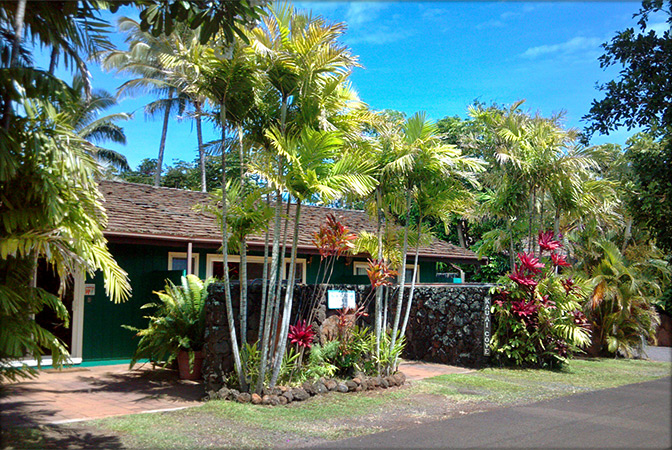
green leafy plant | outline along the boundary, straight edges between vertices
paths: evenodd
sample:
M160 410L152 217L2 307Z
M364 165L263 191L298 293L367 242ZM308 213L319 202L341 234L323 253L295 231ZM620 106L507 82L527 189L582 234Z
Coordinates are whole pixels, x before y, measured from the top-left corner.
M642 258L646 249L640 248L635 253L640 261L632 261L620 252L618 248L611 241L600 241L596 244L603 254L596 266L586 268L590 278L592 292L585 304L585 310L594 330L593 344L596 353L609 354L620 353L630 358L641 347L643 338L654 337L655 328L659 323L659 317L653 305L655 300L663 295L662 287L670 278L670 271L666 261L655 258L656 253L650 254L648 258Z
M204 344L205 319L204 312L204 303L207 296L207 289L212 279L204 281L193 275L189 275L181 278L181 285L178 286L168 279L164 291L154 292L158 297L160 302L144 304L140 309L157 308L154 315L145 317L150 320L147 329L140 329L126 325L122 327L134 331L140 340L130 364L132 368L141 359L147 359L167 365L173 362L180 350L187 350L190 355L190 363L193 363L194 352L201 350Z
M520 366L556 368L566 363L573 353L581 350L590 344L590 327L586 318L581 309L581 301L585 296L585 289L571 278L558 274L560 268L570 266L558 251L562 246L559 241L554 241L552 232L539 233L539 245L542 255L547 251L550 256L543 261L529 253L518 253L519 264L515 264L512 272L500 280L500 286L492 287L494 323L491 345L495 355L502 363Z

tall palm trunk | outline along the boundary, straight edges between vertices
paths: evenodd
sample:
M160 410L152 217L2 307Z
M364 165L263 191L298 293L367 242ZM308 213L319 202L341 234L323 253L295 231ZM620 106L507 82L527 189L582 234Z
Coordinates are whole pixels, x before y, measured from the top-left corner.
M510 271L514 270L515 259L514 252L514 243L513 236L512 223L511 218L507 217L506 224L507 222L507 229L509 237L509 257Z
M293 300L293 294L295 282L295 267L298 239L301 205L301 200L297 198L296 205L295 220L290 261L290 272L285 297L282 319L282 323L276 356L274 363L273 372L269 386L273 388L277 380L282 363L284 354L286 349L287 338L289 329L290 318Z
M380 345L382 325L382 290L383 286L376 287L375 310L375 320L376 356L377 360L380 361ZM378 248L377 257L379 264L383 259L383 243L382 220L382 216L381 212L382 206L382 196L380 184L376 189L377 228ZM378 364L377 372L380 376L380 365Z
M259 395L262 391L265 379L271 346L269 342L270 341L273 315L274 303L276 302L275 291L275 284L278 278L279 266L278 262L279 258L282 204L282 200L280 190L276 188L276 198L272 253L271 260L271 273L267 293L265 319L263 326L260 367L259 372L259 376L256 388L256 391Z
M267 299L268 268L269 248L269 231L267 226L264 235L265 236L264 243L264 255L262 275L262 283L261 302L260 313L259 328L257 338L260 342L262 339L264 329ZM266 206L270 207L270 199L268 194L266 197Z
M201 192L207 192L206 169L205 153L203 145L202 126L202 118L201 116L202 112L201 103L197 99L194 104L196 115L196 126L198 146L199 158L199 163L201 183Z
M405 266L408 248L408 238L410 223L411 193L410 188L407 188L406 215L406 223L404 231L404 239L400 272L399 276L400 278L398 295L391 339L390 349L394 348L397 339L397 335L401 314L405 284L406 267Z
M14 36L12 42L12 47L9 67L11 68L17 65L20 46L22 39L27 0L18 0L17 5L16 14L14 20ZM10 126L10 121L12 114L12 110L11 99L6 94L3 97L4 106L3 117L3 129L8 130Z
M154 179L154 186L159 188L161 177L165 146L166 141L168 124L170 116L172 99L174 92L172 87L169 92L168 105L167 103L164 115L159 150L155 172ZM225 192L225 186L223 186L223 192ZM222 153L224 156L224 151L222 148ZM224 145L224 142L221 143Z
M418 240L416 244L415 253L413 275L411 282L411 287L408 300L406 307L404 318L401 330L400 337L404 336L406 331L407 325L409 320L410 312L412 304L418 270L418 266L419 252L421 235L422 215L419 219L418 230ZM394 365L396 368L396 360Z
M554 231L556 238L560 235L560 218L561 210L559 206L556 208L554 220Z
M240 249L240 274L239 278L240 300L240 324L241 342L246 343L247 339L248 288L247 279L247 259L246 236L243 232L241 236ZM246 190L244 177L245 175L245 169L244 164L245 158L243 144L243 129L240 122L237 127L239 148L239 157L240 161L239 165L241 189L241 202L244 203L246 198Z
M241 391L247 391L247 385L241 361L239 350L234 318L228 269L228 220L227 216L228 212L228 201L226 193L227 189L227 159L224 144L226 136L226 111L225 100L222 98L221 105L222 147L222 230L223 235L222 240L223 270L225 299L231 343L234 359L234 365L239 381Z
M464 233L464 221L460 219L460 220L457 221L456 227L458 238L459 244L461 248L465 249L467 248Z

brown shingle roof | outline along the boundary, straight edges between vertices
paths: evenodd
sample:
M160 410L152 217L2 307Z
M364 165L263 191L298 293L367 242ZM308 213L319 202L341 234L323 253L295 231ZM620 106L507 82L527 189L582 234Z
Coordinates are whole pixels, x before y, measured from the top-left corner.
M147 185L123 182L101 181L100 189L104 196L108 219L108 224L104 234L111 236L127 236L181 240L189 240L215 243L221 240L221 231L212 215L194 211L193 205L208 203L208 194L199 192L167 188L158 188ZM367 231L375 233L376 227L364 211L340 209L303 205L300 220L298 249L315 250L311 237L325 221L327 214L332 213L345 225L354 232ZM475 253L435 238L430 246L420 248L420 257L474 263L479 261ZM248 241L250 247L263 246L264 235L252 235ZM289 227L290 231L294 225L290 219Z

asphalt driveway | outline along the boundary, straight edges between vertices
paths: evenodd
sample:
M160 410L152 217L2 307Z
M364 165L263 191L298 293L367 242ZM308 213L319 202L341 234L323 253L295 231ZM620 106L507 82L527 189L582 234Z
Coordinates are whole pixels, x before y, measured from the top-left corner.
M560 398L523 406L504 408L457 418L448 419L396 430L334 442L321 448L463 448L468 447L507 448L672 448L672 376L657 380Z

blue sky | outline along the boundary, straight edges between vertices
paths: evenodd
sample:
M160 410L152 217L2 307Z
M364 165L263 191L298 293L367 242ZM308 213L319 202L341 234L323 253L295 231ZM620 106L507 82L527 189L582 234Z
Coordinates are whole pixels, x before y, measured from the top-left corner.
M565 110L567 127L585 127L580 118L588 112L592 99L602 97L594 86L614 78L619 73L615 67L605 71L600 68L598 58L602 53L601 44L611 39L617 31L636 24L632 16L639 8L639 2L428 2L325 2L295 3L300 9L308 9L333 21L346 22L349 28L343 39L365 68L355 70L351 79L362 100L375 109L395 109L410 114L424 110L434 121L449 115L466 116L467 107L474 99L506 105L526 98L525 108L532 113L538 112L545 116ZM133 168L143 159L156 157L161 130L160 121L146 121L141 108L150 98L123 99L118 110L135 113L135 118L124 125L129 142L125 147L108 145L126 155ZM195 130L189 119L169 127L165 161L169 165L175 158L190 161L197 157ZM104 73L92 64L94 86L113 91L124 81L123 77ZM593 143L612 142L622 144L632 132L620 130L608 136L594 136ZM651 22L653 28L665 26L654 18ZM115 36L114 42L123 46L123 37Z

